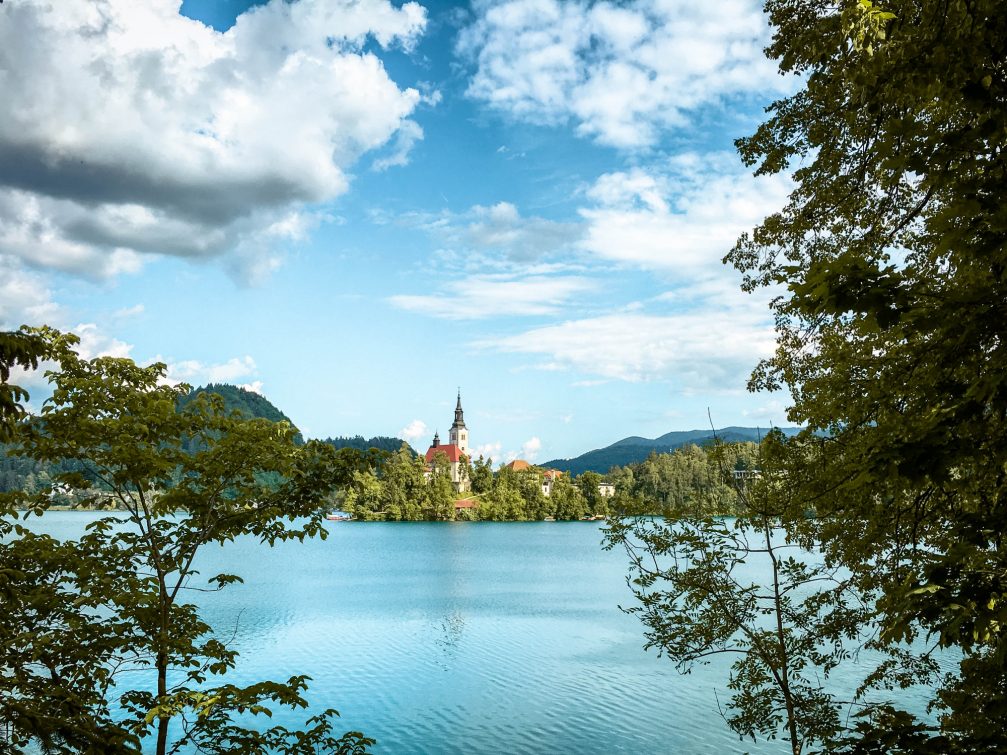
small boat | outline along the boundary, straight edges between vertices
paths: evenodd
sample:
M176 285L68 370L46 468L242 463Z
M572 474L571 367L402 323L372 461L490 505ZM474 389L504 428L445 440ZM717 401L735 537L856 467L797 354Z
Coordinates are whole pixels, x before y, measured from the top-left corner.
M345 513L339 512L334 512L327 515L326 519L330 521L348 521L352 519L351 515Z

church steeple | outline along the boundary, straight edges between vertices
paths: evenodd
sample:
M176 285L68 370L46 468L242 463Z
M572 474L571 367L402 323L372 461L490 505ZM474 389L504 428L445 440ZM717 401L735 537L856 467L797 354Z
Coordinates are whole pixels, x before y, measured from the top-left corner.
M461 406L460 388L459 387L455 412L454 426L465 428L462 405Z
M462 453L468 455L468 432L464 420L459 387L457 398L454 421L450 429L449 436L449 443L457 446Z

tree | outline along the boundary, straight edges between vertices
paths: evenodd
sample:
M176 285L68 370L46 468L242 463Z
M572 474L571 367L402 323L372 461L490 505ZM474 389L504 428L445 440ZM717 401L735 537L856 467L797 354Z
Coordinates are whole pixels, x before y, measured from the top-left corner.
M588 503L583 494L581 488L572 481L566 474L554 478L549 499L552 514L555 518L563 520L576 520L588 514Z
M742 737L774 739L782 735L795 755L805 752L811 744L830 742L841 729L839 711L842 701L824 688L831 671L850 655L857 642L864 643L865 604L848 600L849 583L842 570L814 557L777 524L801 513L786 479L780 476L774 464L763 464L762 476L736 483L741 515L731 520L709 515L710 505L684 501L661 520L649 515L656 502L637 498L636 507L610 519L606 529L606 548L624 547L631 560L630 584L639 604L626 609L646 624L647 649L655 648L685 672L719 654L735 657L725 686L732 692L723 715L730 728ZM731 469L723 462L735 453L722 446L710 454L720 462L722 478L731 479ZM772 452L784 439L774 435L764 443ZM764 579L753 579L753 573L769 575Z
M16 332L0 332L0 443L8 441L13 437L17 422L26 417L26 411L21 402L25 401L30 397L24 388L9 382L12 368L19 367L26 370L38 368L39 360L44 358L47 350L45 340L23 328Z
M776 31L768 53L805 82L800 92L772 105L769 118L752 137L738 141L741 156L761 174L777 173L796 163L795 188L786 207L741 238L727 259L746 275L745 288L774 287L787 293L774 300L778 338L776 354L756 369L749 387L771 390L787 387L795 400L788 419L807 428L793 448L789 472L815 516L806 520L830 559L851 569L862 594L880 594L877 617L885 639L894 643L923 633L964 654L960 669L936 694L946 750L989 751L1007 748L1003 719L1007 714L1007 560L1003 524L1007 519L1007 120L1007 15L1000 0L857 0L768 0L766 7ZM866 721L857 729L865 741L902 716L893 709L873 727ZM913 723L897 728L908 737L919 737Z
M457 498L455 488L451 478L450 461L442 451L434 455L425 488L423 492L424 502L424 518L436 520L449 520L454 518L454 502ZM466 458L462 457L463 475L468 462ZM418 464L422 465L422 461L418 460Z
M601 514L607 514L607 502L600 492L599 487L603 479L601 475L592 471L588 471L583 473L576 478L576 485L580 491L584 499L589 511L592 515Z
M481 494L491 490L494 483L494 478L492 470L492 458L484 458L481 454L478 459L473 462L470 474L471 485L473 494Z
M60 369L47 373L54 388L39 417L20 428L17 451L43 463L81 460L83 470L58 474L56 480L93 498L111 496L125 512L127 519L98 519L80 540L61 544L16 524L8 495L0 533L0 578L6 609L0 619L0 718L10 722L12 746L17 753L32 740L57 753L139 752L143 741L159 755L191 745L204 752L362 752L371 741L356 732L335 736L332 709L310 719L302 732L276 726L258 731L234 723L235 714L269 715L274 706L305 707L306 675L238 687L219 680L235 664L236 652L215 637L185 596L188 589L221 589L241 578L231 574L212 575L202 588L193 567L199 549L249 535L267 543L325 535L322 519L325 494L341 481L331 446L314 442L298 446L291 426L227 415L220 398L207 394L180 406L188 387L164 385L164 364L141 367L126 359L79 359L70 340L51 331L40 331ZM18 498L40 514L47 508L50 490ZM192 438L199 439L194 452L185 449ZM114 685L119 699L109 700Z

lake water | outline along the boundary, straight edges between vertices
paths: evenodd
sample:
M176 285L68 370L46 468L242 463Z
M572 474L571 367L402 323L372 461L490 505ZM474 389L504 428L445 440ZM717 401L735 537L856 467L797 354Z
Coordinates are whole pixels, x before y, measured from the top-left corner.
M193 594L205 617L224 638L233 635L241 655L236 673L227 678L237 683L308 673L313 679L308 695L318 711L331 706L341 711L343 725L377 739L376 754L517 753L786 753L788 744L739 742L719 716L715 689L725 701L726 661L681 676L667 659L643 650L642 624L617 608L633 601L625 580L627 563L624 553L603 551L598 523L329 523L329 539L287 543L271 548L246 540L205 550L199 567L207 577L222 571L240 574L246 582L213 594ZM96 514L50 511L41 527L55 536L76 537ZM272 720L294 727L305 719L303 711L294 718Z

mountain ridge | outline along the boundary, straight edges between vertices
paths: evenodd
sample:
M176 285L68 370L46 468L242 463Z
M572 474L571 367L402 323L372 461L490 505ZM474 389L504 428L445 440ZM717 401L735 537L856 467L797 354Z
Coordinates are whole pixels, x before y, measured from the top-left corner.
M652 439L636 436L629 436L602 448L591 450L579 456L565 459L555 459L545 462L541 466L562 470L572 475L578 475L588 471L606 474L613 466L622 466L643 461L652 453L668 453L688 444L709 445L716 439L726 442L758 441L768 433L771 428L730 426L720 429L672 431ZM800 427L777 428L787 436L798 434Z

